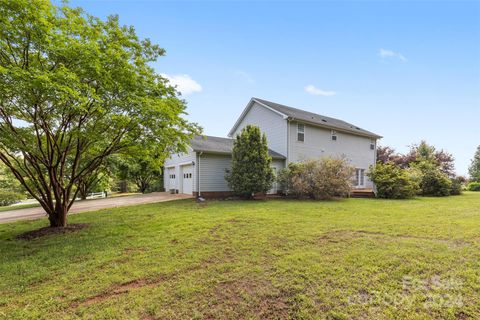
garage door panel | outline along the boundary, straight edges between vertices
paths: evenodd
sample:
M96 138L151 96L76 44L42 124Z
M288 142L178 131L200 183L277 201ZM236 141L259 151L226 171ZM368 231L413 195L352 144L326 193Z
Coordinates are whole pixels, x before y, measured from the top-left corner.
M182 193L191 195L193 192L193 166L191 165L186 165L182 167L182 177L181 175L182 181Z

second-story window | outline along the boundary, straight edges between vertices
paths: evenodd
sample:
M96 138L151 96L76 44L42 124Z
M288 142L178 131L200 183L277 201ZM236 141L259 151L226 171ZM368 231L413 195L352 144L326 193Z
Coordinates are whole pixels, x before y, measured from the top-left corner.
M371 139L370 144L370 149L373 150L375 149L375 140L373 139Z
M298 123L297 126L297 141L302 142L306 141L305 140L305 128L304 124Z
M331 130L331 140L336 141L337 139L337 134L335 130Z

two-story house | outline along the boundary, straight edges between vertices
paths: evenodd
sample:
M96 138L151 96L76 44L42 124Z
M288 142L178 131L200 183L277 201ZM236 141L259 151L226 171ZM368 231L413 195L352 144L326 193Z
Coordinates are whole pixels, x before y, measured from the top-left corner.
M376 163L376 151L377 141L381 136L341 120L336 119L256 98L252 98L228 134L229 138L205 136L192 138L189 150L185 153L172 155L165 163L164 180L165 189L196 196L211 197L228 195L230 191L225 180L226 171L230 168L234 137L247 125L251 124L257 126L266 134L272 158L272 167L276 173L291 162L299 162L307 159L328 156L343 156L355 167L354 188L361 189L373 189L373 184L365 175L368 168ZM275 184L270 193L277 193L277 188Z

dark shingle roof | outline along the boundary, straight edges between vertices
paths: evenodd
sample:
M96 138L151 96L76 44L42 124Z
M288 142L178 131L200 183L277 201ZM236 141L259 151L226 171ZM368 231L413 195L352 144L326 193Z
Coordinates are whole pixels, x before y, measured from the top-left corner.
M363 129L359 127L341 120L329 117L298 109L276 103L261 99L257 98L252 99L271 108L285 115L294 120L298 120L303 121L322 126L334 129L342 130L361 135L378 138L381 138L381 136L369 131Z
M200 152L228 154L232 154L234 139L218 137L210 136L195 136L191 141L191 148L195 151ZM285 159L284 156L274 151L269 149L269 153L272 158L281 159Z

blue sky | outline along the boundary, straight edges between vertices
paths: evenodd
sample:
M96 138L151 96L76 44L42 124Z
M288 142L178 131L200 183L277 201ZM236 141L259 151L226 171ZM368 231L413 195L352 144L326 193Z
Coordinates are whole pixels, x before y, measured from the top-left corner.
M167 75L178 83L188 104L189 119L199 123L209 135L225 136L251 97L254 96L333 117L337 117L384 136L379 144L392 146L401 152L407 151L409 145L424 139L438 148L447 150L455 155L457 172L465 175L476 148L480 143L480 1L459 2L405 1L395 3L383 1L361 2L330 1L326 2L236 2L71 1L70 5L83 7L87 12L102 18L112 14L118 14L122 23L134 26L139 36L150 39L167 50L167 55L154 64L157 72Z

